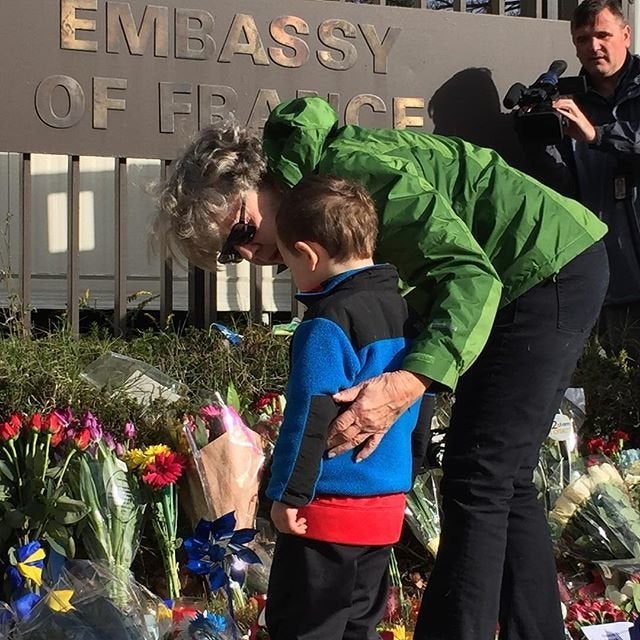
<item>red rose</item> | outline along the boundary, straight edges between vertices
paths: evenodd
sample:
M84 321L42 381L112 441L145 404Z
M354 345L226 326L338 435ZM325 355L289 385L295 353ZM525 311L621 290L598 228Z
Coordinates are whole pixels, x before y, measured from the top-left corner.
M15 439L20 433L22 425L22 420L20 415L16 413L10 416L8 420L0 425L0 440L5 441L9 441Z

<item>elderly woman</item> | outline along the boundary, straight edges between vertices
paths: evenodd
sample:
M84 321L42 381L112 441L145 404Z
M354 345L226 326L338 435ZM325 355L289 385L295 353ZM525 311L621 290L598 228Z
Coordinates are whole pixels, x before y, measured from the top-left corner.
M370 455L393 420L427 390L455 389L456 399L446 440L442 489L444 518L439 553L423 601L415 635L416 640L493 640L499 621L501 638L512 640L564 640L551 544L545 519L531 480L539 451L601 305L608 281L608 262L600 241L607 228L579 203L563 197L507 165L495 152L456 139L405 131L339 127L336 113L320 98L304 98L280 104L269 117L262 139L227 123L204 131L177 161L162 194L162 223L168 236L191 261L204 268L246 259L260 266L280 263L273 221L284 192L309 173L331 174L360 181L374 197L380 222L376 259L394 264L407 287L407 301L424 319L422 332L400 370L339 393L335 400L351 404L332 427L329 455L341 455L357 446L358 457Z

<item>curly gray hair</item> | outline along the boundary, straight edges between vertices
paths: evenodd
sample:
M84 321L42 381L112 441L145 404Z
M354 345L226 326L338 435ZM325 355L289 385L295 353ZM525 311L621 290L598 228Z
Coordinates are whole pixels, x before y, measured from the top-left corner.
M223 121L201 131L198 136L175 161L171 174L161 186L159 196L159 213L154 225L156 241L163 236L171 251L175 253L176 249L193 263L203 268L215 271L217 254L228 231L224 223L229 214L230 205L246 191L257 188L266 170L266 163L262 150L260 138L232 121Z

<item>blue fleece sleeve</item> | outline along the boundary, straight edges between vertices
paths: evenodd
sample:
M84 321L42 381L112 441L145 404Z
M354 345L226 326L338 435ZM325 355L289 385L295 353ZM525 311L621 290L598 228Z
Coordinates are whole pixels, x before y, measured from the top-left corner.
M348 338L340 326L325 318L316 318L302 323L296 330L293 339L291 357L291 368L287 391L287 403L283 421L273 455L270 481L266 493L271 499L295 506L307 504L314 496L317 482L322 470L322 459L325 451L329 424L340 410L331 398L332 394L352 386L360 367L358 358Z

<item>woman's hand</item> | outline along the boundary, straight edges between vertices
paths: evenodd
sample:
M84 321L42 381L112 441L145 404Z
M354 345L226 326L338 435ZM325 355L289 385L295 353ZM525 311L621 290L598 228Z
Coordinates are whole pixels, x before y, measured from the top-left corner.
M404 411L421 397L431 382L428 378L404 370L382 374L355 387L336 393L332 398L338 403L353 403L331 424L328 441L329 456L332 457L363 444L362 448L357 455L357 461L365 459L373 452L388 429Z
M298 518L298 508L279 502L273 502L271 510L271 518L277 530L282 533L297 535L304 535L307 529L306 518Z

